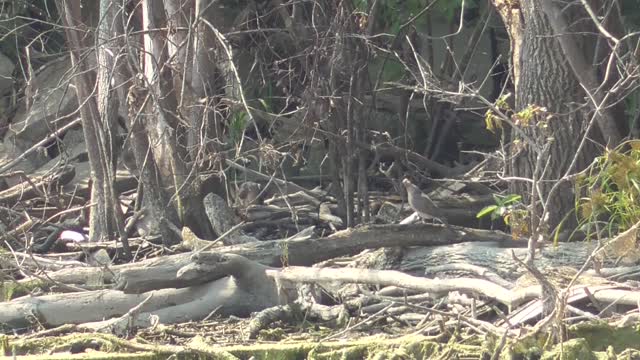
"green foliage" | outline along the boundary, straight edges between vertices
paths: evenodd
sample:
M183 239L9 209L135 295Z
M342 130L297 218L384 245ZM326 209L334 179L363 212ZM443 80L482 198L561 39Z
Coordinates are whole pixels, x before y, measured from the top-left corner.
M522 207L522 198L520 195L514 194L503 195L493 194L495 204L487 206L477 213L476 218L481 218L490 215L492 221L502 218L506 225L508 225L511 229L511 234L514 239L520 238L529 234L529 215L527 210Z
M512 210L515 205L519 204L522 198L520 195L510 194L505 196L496 194L493 195L495 203L496 204L487 206L481 210L477 213L476 218L481 218L490 215L492 220L496 220L506 215Z
M608 150L604 155L597 158L585 174L578 177L575 182L576 194L580 194L576 199L576 211L583 224L590 224L603 219L607 219L609 234L611 235L618 231L624 231L640 220L640 140L632 140L612 150Z
M485 125L487 130L495 134L497 129L503 130L502 121L493 109L489 108L485 114ZM503 95L495 101L495 107L501 112L505 114L511 113L513 112L507 100L512 96L508 93Z
M248 123L248 114L244 111L238 111L232 115L230 124L229 129L231 138L235 143L239 143Z
M528 126L532 124L534 119L545 119L545 115L547 115L547 109L539 106L530 104L525 108L514 115L515 125ZM547 123L546 120L539 120L534 124L540 127L546 127Z

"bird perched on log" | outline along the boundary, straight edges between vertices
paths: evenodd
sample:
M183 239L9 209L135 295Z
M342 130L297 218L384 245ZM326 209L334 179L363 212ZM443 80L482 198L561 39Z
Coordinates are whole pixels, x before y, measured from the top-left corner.
M237 193L237 201L240 206L245 207L250 206L248 205L256 204L260 202L259 196L261 192L261 185L254 182L248 181L241 185Z
M423 219L437 219L448 227L449 225L446 218L443 213L432 201L432 200L407 178L404 178L402 182L407 192L408 202L410 207Z

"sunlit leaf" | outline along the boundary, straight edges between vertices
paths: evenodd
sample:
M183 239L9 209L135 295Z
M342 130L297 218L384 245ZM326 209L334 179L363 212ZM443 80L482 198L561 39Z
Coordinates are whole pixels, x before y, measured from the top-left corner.
M498 207L497 205L490 205L485 207L477 213L476 218L481 218L490 214L494 212Z

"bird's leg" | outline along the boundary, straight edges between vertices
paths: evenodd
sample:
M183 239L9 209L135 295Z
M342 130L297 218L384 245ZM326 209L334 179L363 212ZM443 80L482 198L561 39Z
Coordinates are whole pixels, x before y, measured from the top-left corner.
M432 220L435 224L435 220L437 220L448 229L451 229L451 227L446 219L442 218L433 218Z

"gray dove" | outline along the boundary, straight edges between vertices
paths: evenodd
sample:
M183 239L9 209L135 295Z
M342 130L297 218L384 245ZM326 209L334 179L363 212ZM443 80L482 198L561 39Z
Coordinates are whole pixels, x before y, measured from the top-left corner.
M408 197L409 206L423 219L436 219L440 221L448 227L448 223L441 209L440 209L432 202L433 201L406 177L402 182L406 189Z

